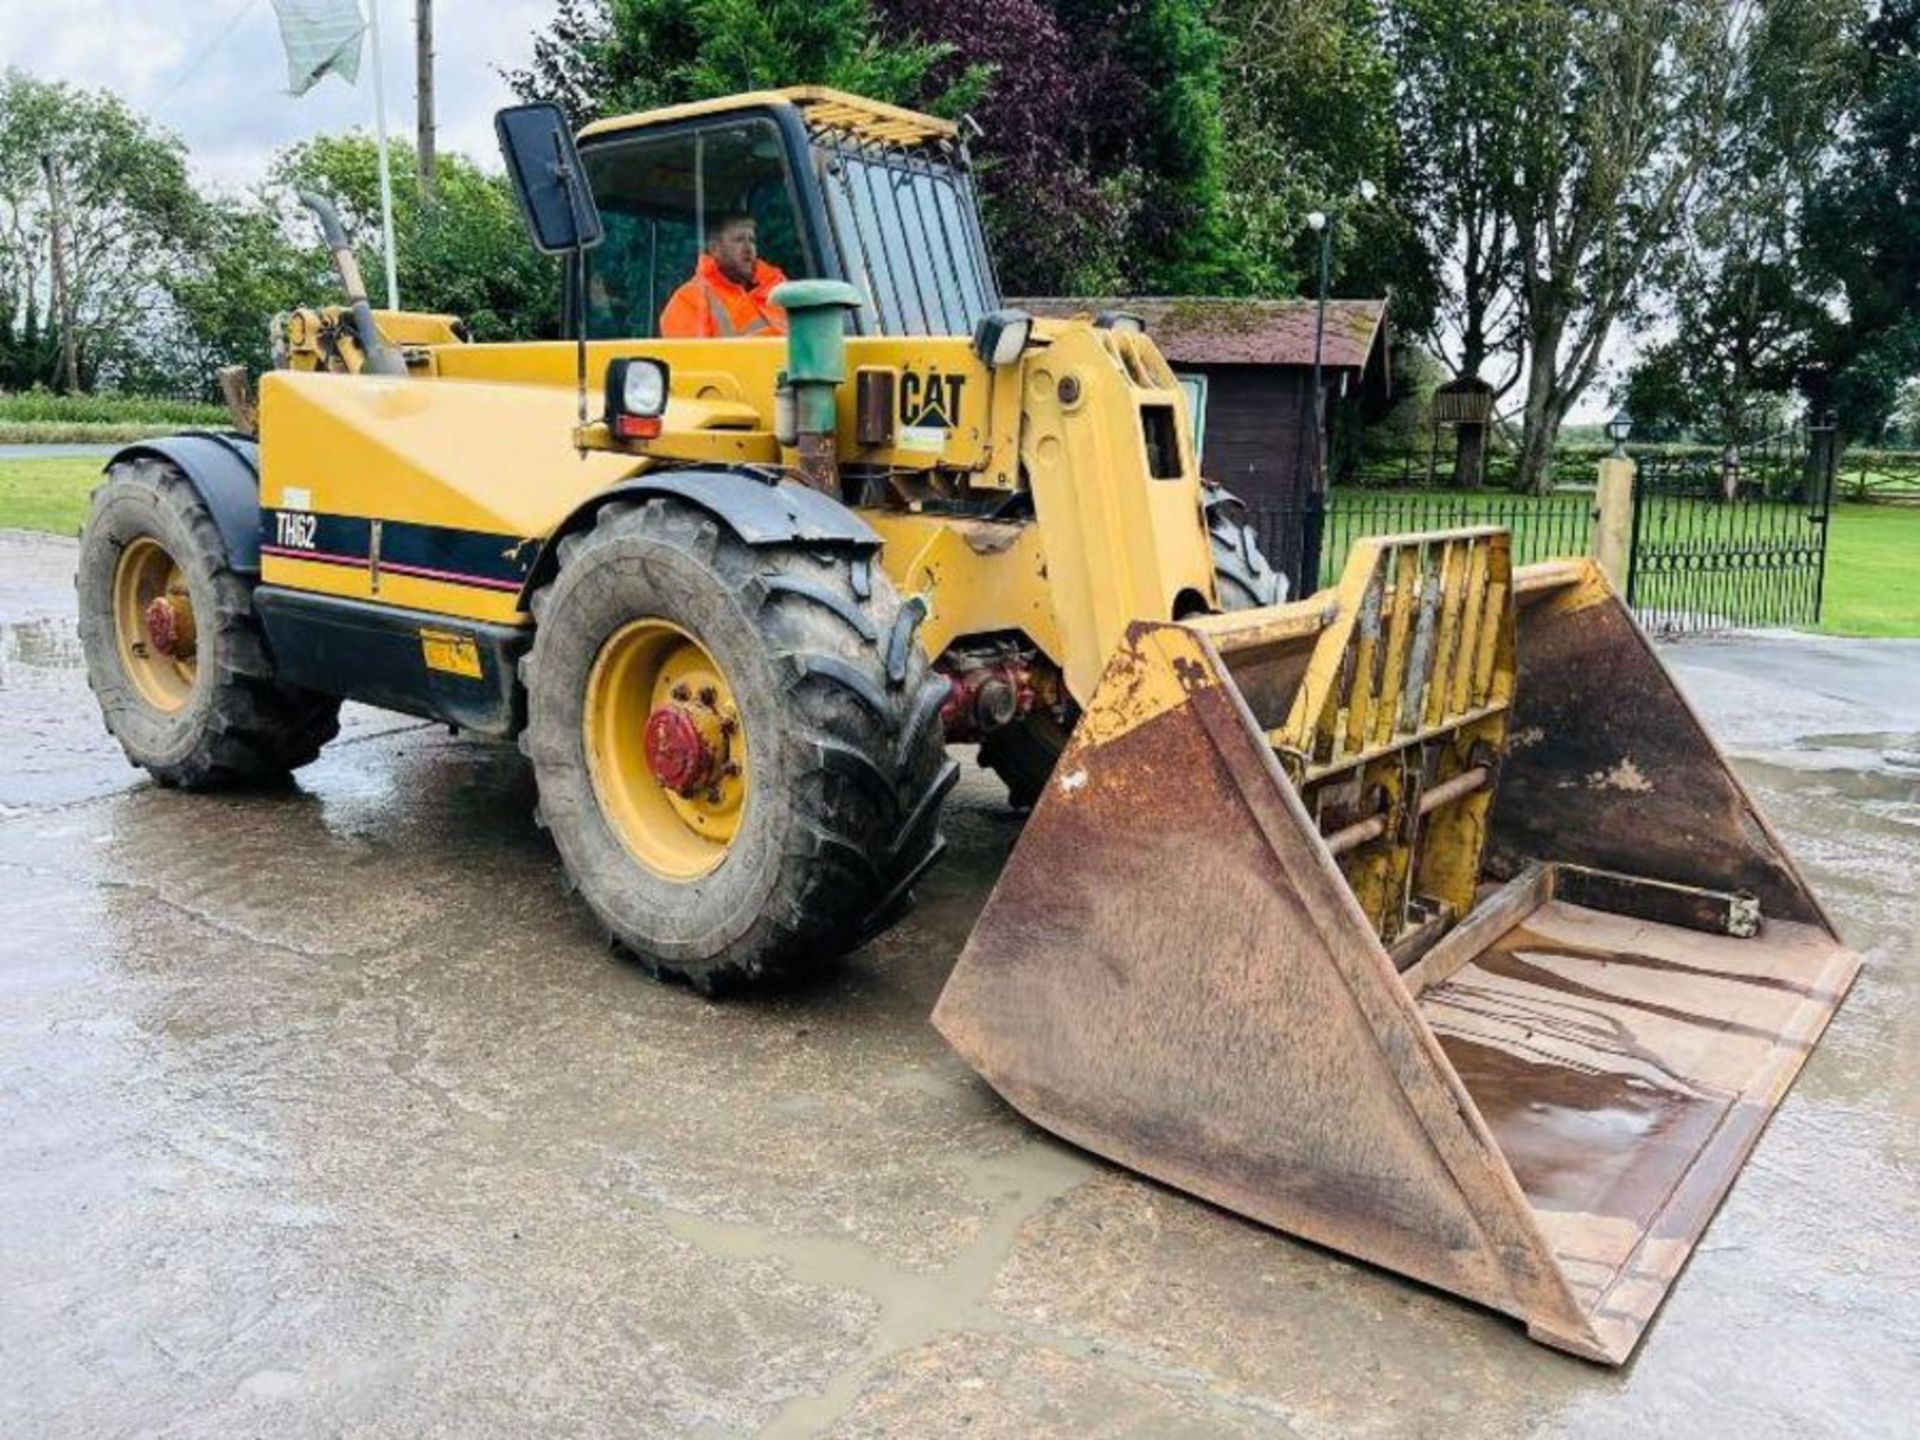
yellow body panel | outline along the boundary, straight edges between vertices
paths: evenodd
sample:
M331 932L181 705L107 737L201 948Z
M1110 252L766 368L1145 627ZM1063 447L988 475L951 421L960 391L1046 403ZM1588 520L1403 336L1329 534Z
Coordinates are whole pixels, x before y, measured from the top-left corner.
M1047 348L1029 356L1024 368L1026 424L1022 444L1040 530L1046 535L1049 578L1062 637L1068 689L1078 698L1091 696L1103 666L1135 620L1172 618L1189 604L1195 612L1216 605L1212 557L1185 404L1170 368L1145 338L1073 325L1062 330ZM1177 428L1181 474L1163 479L1143 474L1140 403L1164 405Z
M925 595L931 611L920 637L934 655L965 637L1020 632L1063 670L1072 695L1090 696L1103 664L1134 619L1167 619L1214 604L1211 555L1185 407L1170 369L1147 339L1066 322L1044 326L1021 363L995 371L975 358L968 340L950 337L849 337L847 373L890 372L894 394L891 444L860 446L855 383L839 387L840 458L923 498L933 483L964 492L1010 491L1030 482L1036 520L1002 522L933 513L905 504L862 511L886 542L881 562L904 593ZM598 341L588 346L589 413L598 413L607 363L620 356L660 358L671 370L671 399L658 440L621 444L598 423L577 428L576 348L568 343L431 345L414 376L398 378L281 370L261 382L262 506L386 526L389 537L408 526L486 537L501 555L530 556L566 516L615 483L659 463L774 464L785 460L773 434L775 385L788 357L784 340L763 340ZM389 567L332 563L266 547L262 575L271 584L476 620L525 624L514 587L484 588ZM1159 479L1145 473L1142 407L1160 410L1175 441Z
M930 655L939 656L956 638L1020 630L1055 663L1064 663L1065 646L1054 610L1042 529L1034 524L972 520L899 511L864 511L863 516L883 538L882 566L902 594L923 596L930 608L918 636Z
M281 372L270 373L261 381L261 502L266 509L424 525L538 542L574 506L635 470L633 458L605 453L579 454L572 444L574 396L558 387L497 384L439 384L408 378ZM266 583L476 619L511 621L517 612L513 593L267 553L262 554L262 578Z
M1010 490L1018 484L1019 383L988 370L973 354L968 339L952 337L850 337L847 342L848 375L864 369L895 371L896 439L892 446L860 447L855 440L856 386L842 385L838 402L841 459L908 470L966 469L975 485ZM595 341L588 346L588 380L591 413L598 414L607 364L616 357L658 358L670 368L675 407L667 416L667 435L660 441L633 447L633 455L680 459L708 458L703 454L676 454L676 432L742 423L744 412L719 408L722 401L751 408L759 430L772 434L774 386L788 359L785 340L779 339L674 339ZM434 373L439 379L485 381L564 388L570 399L576 382L576 346L565 342L450 346L434 351ZM678 409L681 400L715 402L715 410Z
M461 337L456 328L459 322L456 316L423 312L397 311L376 308L372 312L379 334L390 343L401 346L438 346L459 343Z

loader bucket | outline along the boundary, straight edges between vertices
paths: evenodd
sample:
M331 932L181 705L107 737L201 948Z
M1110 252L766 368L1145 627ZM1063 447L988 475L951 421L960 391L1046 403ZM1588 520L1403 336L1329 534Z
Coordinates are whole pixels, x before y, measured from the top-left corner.
M1596 566L1581 560L1513 570L1505 532L1475 529L1360 542L1337 589L1279 608L1134 628L1109 665L942 994L933 1021L953 1045L1017 1110L1065 1139L1241 1214L1512 1314L1539 1340L1600 1362L1625 1362L1858 969L1760 813Z

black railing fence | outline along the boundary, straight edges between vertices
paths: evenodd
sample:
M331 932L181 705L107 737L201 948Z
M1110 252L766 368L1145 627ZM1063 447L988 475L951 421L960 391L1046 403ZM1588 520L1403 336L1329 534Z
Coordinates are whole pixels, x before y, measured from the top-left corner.
M1831 426L1812 426L1750 446L1676 451L1655 447L1637 453L1636 497L1626 591L1636 615L1649 630L1667 634L1771 626L1809 626L1819 621L1825 570L1828 522L1835 483L1835 437ZM1337 484L1324 495L1287 500L1249 499L1252 521L1270 560L1287 575L1295 596L1335 583L1352 542L1361 537L1493 524L1512 531L1516 564L1591 552L1597 457L1584 465L1585 485L1562 484L1544 496L1493 489L1465 491L1417 485Z
M1589 552L1594 490L1567 488L1541 497L1486 490L1470 492L1423 488L1334 487L1325 495L1285 501L1255 500L1248 505L1261 543L1271 562L1289 577L1291 593L1298 595L1335 583L1352 542L1363 537L1483 525L1500 525L1512 531L1516 564ZM1313 582L1300 583L1311 567Z

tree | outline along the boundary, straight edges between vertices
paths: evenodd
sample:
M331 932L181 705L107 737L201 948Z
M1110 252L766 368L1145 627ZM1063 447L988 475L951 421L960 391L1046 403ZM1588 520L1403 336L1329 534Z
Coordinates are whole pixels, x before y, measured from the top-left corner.
M1501 201L1517 247L1526 367L1518 478L1524 489L1540 491L1550 483L1552 451L1566 413L1596 379L1613 329L1642 292L1651 267L1675 244L1677 224L1723 144L1737 81L1751 52L1757 0L1612 0L1608 3L1568 4L1530 0L1510 59L1520 80L1519 107L1510 122L1517 161Z
M1523 73L1511 58L1523 42L1532 7L1509 0L1402 0L1388 8L1387 43L1397 75L1396 114L1406 155L1407 201L1415 228L1446 277L1425 325L1415 330L1461 386L1483 386L1497 404L1523 376L1525 354L1517 231L1507 199L1520 159L1514 117L1521 106ZM1461 426L1452 471L1456 486L1477 485L1483 472L1487 426Z
M971 141L987 231L1000 279L1012 294L1108 293L1128 287L1123 268L1115 264L1139 201L1139 178L1102 151L1099 92L1110 80L1108 69L1082 52L1052 6L1040 0L882 0L882 34L890 41L922 37L945 48L926 78L936 90L968 76L981 88L982 132Z
M531 246L509 185L456 152L437 156L435 199L429 204L404 189L394 192L394 218L401 299L408 308L459 315L477 341L556 334L560 308L557 269ZM297 189L314 189L334 200L367 274L377 273L379 202L377 145L369 135L356 133L304 141L282 152L271 165L271 179L287 203ZM414 162L408 146L394 146L393 164L405 168Z
M311 218L294 197L297 189L312 189L334 200L367 275L379 272L378 152L370 136L351 134L303 141L274 157L268 182L249 194L206 201L198 228L203 238L162 281L172 321L158 347L201 394L213 394L215 370L239 362L258 372L268 367L267 321L280 310L338 302L338 280ZM550 263L532 249L505 179L486 174L462 154L438 154L434 198L428 203L408 186L395 191L395 226L402 302L410 309L459 315L477 341L555 335L560 307L558 279ZM395 163L411 163L402 146Z
M933 78L973 76L982 128L976 143L988 229L1003 281L1011 293L1246 293L1250 284L1246 245L1226 222L1223 124L1220 106L1219 44L1198 0L961 0L880 0L889 37L932 41L945 52Z
M1135 208L1114 261L1129 290L1167 294L1248 294L1246 252L1226 215L1219 37L1207 22L1205 0L1057 0L1057 7L1077 53L1088 58L1082 83L1097 111L1090 165L1096 175L1111 171L1134 176Z
M1658 274L1658 302L1673 336L1642 355L1628 384L1629 405L1638 420L1650 421L1658 405L1668 419L1736 447L1775 425L1808 362L1811 346L1826 317L1807 261L1805 227L1809 199L1826 168L1859 84L1858 31L1870 7L1866 0L1769 0L1758 16L1750 60L1739 79L1730 109L1727 140L1711 165L1699 202L1682 218L1686 243L1675 248Z
M1407 201L1412 179L1394 111L1395 65L1385 46L1383 13L1390 8L1368 0L1218 0L1212 16L1223 37L1223 105L1228 135L1224 211L1249 265L1241 293L1292 294L1317 265L1318 240L1305 223L1309 211L1331 211L1335 214L1334 284L1349 293L1392 294L1395 325L1422 331L1438 299L1432 255L1412 226ZM1386 200L1366 207L1345 203L1364 178L1383 188Z
M556 98L580 117L791 84L824 84L946 115L977 113L983 126L974 143L988 225L1005 287L1014 293L1132 290L1245 292L1254 273L1241 237L1228 220L1217 40L1201 0L964 0L829 0L820 4L734 0L564 0L554 23L536 40L533 64L507 76L521 96Z
M868 0L563 0L552 24L536 37L530 66L502 73L523 99L551 99L563 106L575 122L742 91L805 84L826 85L897 103L926 103L927 77L946 52L923 42L878 43L875 14ZM933 95L932 104L966 103L978 90L966 89L953 95Z
M1877 438L1883 431L1905 383L1920 372L1920 0L1887 0L1862 30L1864 69L1862 92L1835 171L1822 182L1809 207L1808 228L1814 266L1837 293L1839 316L1823 326L1815 342L1821 367L1810 379L1810 397L1817 406L1833 405L1846 432Z
M1920 376L1907 381L1902 385L1893 410L1887 433L1889 441L1910 448L1920 448Z
M301 306L325 303L338 287L325 251L309 237L292 236L291 197L264 188L247 196L209 198L202 225L209 242L195 248L163 282L172 319L152 358L154 369L164 364L182 378L173 387L210 399L216 397L216 372L225 365L242 364L255 374L271 367L268 345L269 320L275 314Z
M140 339L155 328L150 308L155 287L196 233L199 203L186 174L184 149L177 138L152 126L109 93L84 91L10 69L0 73L0 359L6 384L25 385L52 381L62 344L72 346L74 374L64 378L89 388L101 378L112 380L131 363ZM51 218L57 195L61 225L63 326L55 308Z

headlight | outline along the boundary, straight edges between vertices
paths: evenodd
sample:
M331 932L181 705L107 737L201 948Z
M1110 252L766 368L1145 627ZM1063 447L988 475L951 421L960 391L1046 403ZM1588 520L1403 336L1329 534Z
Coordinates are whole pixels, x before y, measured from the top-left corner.
M1024 352L1031 336L1033 321L1030 315L1018 309L1003 309L991 312L978 321L972 343L973 351L982 362L995 369L1016 363Z
M1145 330L1145 323L1143 318L1133 313L1121 311L1107 311L1099 313L1094 322L1095 327L1122 333L1142 334Z
M670 372L665 362L643 358L624 358L612 361L608 367L606 389L606 421L614 436L625 439L651 439L661 434L663 415L670 397Z

